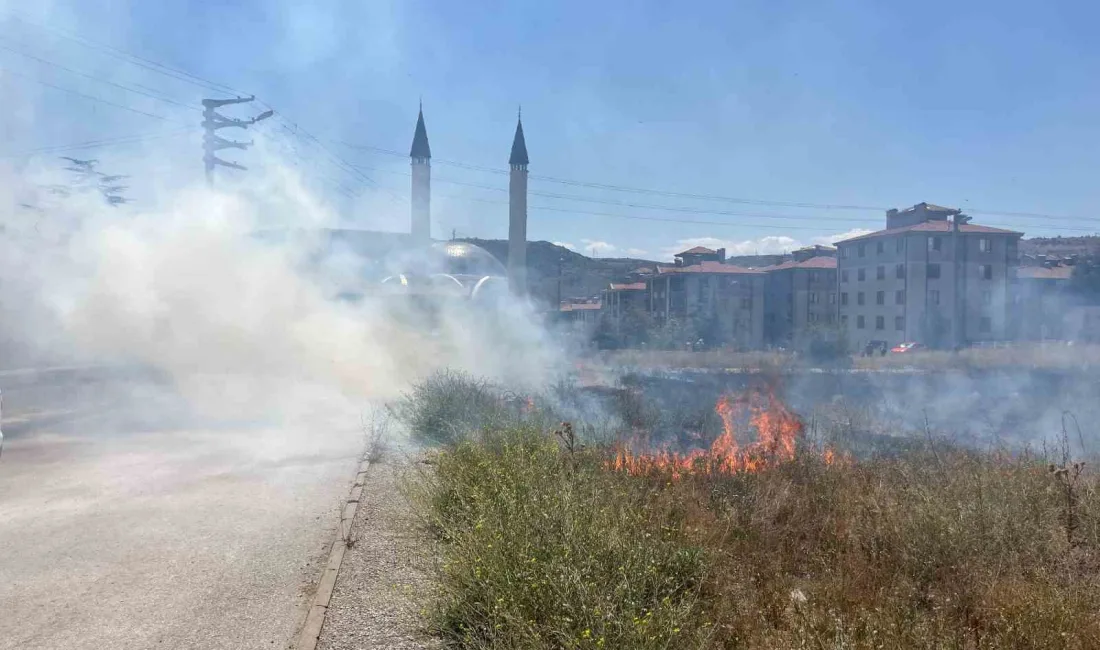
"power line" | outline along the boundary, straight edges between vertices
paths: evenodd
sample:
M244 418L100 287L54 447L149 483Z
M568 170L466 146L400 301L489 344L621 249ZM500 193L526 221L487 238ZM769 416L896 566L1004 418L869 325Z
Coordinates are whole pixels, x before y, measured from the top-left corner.
M95 148L116 145L133 144L142 142L179 136L190 131L190 127L158 134L123 136L112 138L93 140L63 145L57 145L30 149L19 153L3 156L7 158L31 157L36 155Z
M169 98L123 85L91 74L85 73L51 61L47 60L26 52L0 44L0 49L34 60L40 63L55 67L70 73L118 88L128 92L136 93L153 99L187 109L198 110L195 106L187 105ZM6 40L0 36L0 41Z
M835 216L831 215L798 215L746 212L723 210L712 210L683 206L672 206L632 203L571 195L534 191L529 191L529 195L541 197L642 209L692 214L713 215L800 221L819 221L825 218L832 222L867 223L867 218ZM445 178L433 177L433 181L506 193L508 189L495 186L466 182ZM412 175L406 172L369 167L375 171L405 176ZM1078 232L1088 230L1079 228L1062 228L1043 225L1037 227ZM1100 218L1082 218L1081 221L1100 222Z
M620 192L736 203L740 204L795 208L829 210L852 210L885 212L887 208L879 206L874 206L804 202L792 202L752 199L709 194L680 192L575 180L551 176L531 174L530 179L567 185ZM991 216L1022 217L1045 220L1100 222L1100 218L1077 215L1058 215L1036 212L1018 212L976 208L972 209L968 208L964 212ZM508 174L509 170L469 164L457 161L433 158L432 162L474 171L504 175ZM366 145L360 145L337 140L333 142L355 149L373 152L405 158L406 154L399 151Z
M66 39L142 68L200 87L218 92L226 92L237 95L242 95L246 94L224 84L209 80L181 69L175 68L105 44L99 43L75 34L56 28L40 24L15 14L9 16L17 21L57 35Z
M710 225L745 228L765 228L778 230L821 231L821 227L790 225L784 224L770 224L688 219L679 219L668 217L656 217L575 209L549 206L529 206L528 210L604 217L644 221L700 225ZM433 193L433 197L447 198L486 204L503 205L508 205L508 201L499 201L459 195ZM1088 232L1095 232L1099 229L1092 229L1061 227L1049 227L1049 229L1083 233Z
M128 106L76 91L43 81L32 76L12 70L8 68L0 67L0 72L23 78L60 91L115 107L124 110L165 121L181 124L185 124L184 122L156 114L144 111Z

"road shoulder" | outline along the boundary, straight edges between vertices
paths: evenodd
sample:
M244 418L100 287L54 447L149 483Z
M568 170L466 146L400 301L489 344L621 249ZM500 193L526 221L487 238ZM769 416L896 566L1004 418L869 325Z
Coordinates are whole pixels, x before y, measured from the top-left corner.
M396 455L371 464L364 475L360 501L343 554L343 558L317 646L321 650L384 648L401 650L441 647L425 631L421 612L431 596L430 559L424 554L428 544L410 503L402 488L403 478L416 470L414 461Z

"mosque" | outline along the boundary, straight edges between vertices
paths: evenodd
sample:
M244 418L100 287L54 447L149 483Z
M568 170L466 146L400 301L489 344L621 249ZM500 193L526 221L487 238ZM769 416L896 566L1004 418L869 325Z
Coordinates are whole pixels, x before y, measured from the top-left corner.
M431 151L421 106L419 111L410 152L412 173L411 198L411 251L431 250L426 269L415 269L386 277L384 283L408 283L411 277L427 278L432 290L464 291L469 298L477 297L485 287L502 285L505 281L512 294L521 295L526 293L526 248L528 157L521 117L518 117L509 160L509 229L507 269L492 255L480 247L464 242L432 243L430 228Z
M348 228L334 228L304 232L266 231L262 237L277 240L301 237L309 238L310 260L306 265L329 274L333 268L341 275L339 297L352 300L367 293L408 296L477 299L510 295L520 296L526 293L526 248L528 157L521 119L517 119L509 161L509 233L507 266L485 249L466 242L433 241L431 234L431 151L421 106L417 119L410 151L411 177L411 208L409 233L382 232Z

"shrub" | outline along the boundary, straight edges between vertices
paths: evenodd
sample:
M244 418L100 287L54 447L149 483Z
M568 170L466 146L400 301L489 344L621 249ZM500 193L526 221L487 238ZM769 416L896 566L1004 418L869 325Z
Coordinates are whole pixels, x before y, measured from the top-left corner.
M675 515L649 502L647 487L631 478L605 471L594 453L562 451L557 441L530 427L487 435L479 442L465 441L436 456L435 473L422 484L423 506L433 529L443 543L440 578L443 595L433 623L444 639L466 648L659 648L699 646L712 630L703 616L699 591L705 575L705 551L690 542Z

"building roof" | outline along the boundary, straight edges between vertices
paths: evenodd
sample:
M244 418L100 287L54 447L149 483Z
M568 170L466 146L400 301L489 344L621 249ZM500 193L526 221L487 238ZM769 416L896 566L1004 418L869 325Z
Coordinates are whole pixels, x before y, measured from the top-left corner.
M614 291L629 290L645 290L646 286L645 282L639 282L635 283L610 283L610 290Z
M899 213L904 213L913 211L922 206L926 211L956 213L960 211L958 209L946 207L925 202L921 202L911 207L899 210Z
M1023 279L1039 279L1062 280L1069 280L1072 276L1074 267L1061 265L1052 267L1032 266L1019 267L1017 270L1017 277Z
M509 161L509 165L525 165L529 164L528 154L525 142L521 119L518 119L510 156Z
M684 267L667 267L658 269L658 274L675 273L694 273L735 274L760 274L764 272L758 269L753 269L737 266L715 261L705 261L698 264Z
M431 154L422 111L422 108L419 113L415 129L414 136L410 151L410 157L420 159L431 159Z
M560 311L566 312L573 311L578 311L597 310L601 309L601 303L596 302L594 303L575 303L565 304L560 306Z
M777 265L761 267L760 271L769 272L790 269L837 269L837 259L830 256L817 256L801 262L790 260Z
M630 272L630 274L637 275L643 275L650 274L654 273L654 268L650 267L640 267Z
M716 250L711 249L701 246L697 246L692 248L676 254L676 256L691 255L699 255L708 254L712 255L717 254Z
M837 245L842 244L911 232L938 232L947 233L952 231L953 222L936 220L895 228L882 230L835 242ZM967 223L958 225L960 233L982 234L998 234L1018 236L1023 236L1021 232Z

